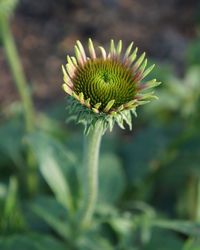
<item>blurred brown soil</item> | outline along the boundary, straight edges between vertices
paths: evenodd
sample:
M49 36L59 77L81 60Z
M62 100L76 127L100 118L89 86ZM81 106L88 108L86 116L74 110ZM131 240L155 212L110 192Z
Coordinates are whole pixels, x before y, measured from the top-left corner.
M43 0L37 1L25 0L21 0L16 12L11 21L12 29L27 78L31 88L36 104L39 108L59 99L64 97L64 93L61 89L62 78L61 65L65 63L65 57L67 53L72 54L74 42L78 39L86 44L88 36L92 38L98 43L100 43L107 47L110 38L118 39L122 39L126 45L133 40L141 50L145 50L150 57L162 61L167 61L176 65L184 66L184 55L188 42L195 37L195 14L197 1L175 0L97 0L90 1L84 0L75 1L71 0ZM5 58L3 49L0 47L0 84L1 88L0 95L0 108L7 105L18 98L16 90Z

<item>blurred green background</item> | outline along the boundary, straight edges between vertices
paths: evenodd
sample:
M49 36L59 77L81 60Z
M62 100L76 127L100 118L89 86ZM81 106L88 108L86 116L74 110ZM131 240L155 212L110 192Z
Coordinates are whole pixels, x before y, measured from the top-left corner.
M196 0L83 0L42 0L38 1L24 0L0 0L0 250L43 250L50 249L104 250L200 250L200 32L200 1ZM110 39L122 39L125 46L133 40L141 52L146 51L150 61L158 65L151 75L164 83L155 90L160 99L138 109L138 117L133 119L133 131L123 130L115 127L114 132L105 134L102 143L99 174L99 197L93 224L90 230L77 236L72 220L73 215L80 203L82 189L80 179L82 156L82 127L73 123L65 123L68 116L66 111L67 97L61 88L62 80L61 65L65 64L66 54L72 55L75 41L80 39L85 46L90 36L95 42L108 48Z

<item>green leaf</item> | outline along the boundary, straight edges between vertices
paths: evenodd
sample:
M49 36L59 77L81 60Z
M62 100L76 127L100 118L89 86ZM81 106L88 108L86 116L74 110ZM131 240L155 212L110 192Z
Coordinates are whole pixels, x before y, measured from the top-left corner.
M149 127L142 130L137 133L134 133L133 137L126 141L127 142L118 142L119 146L120 154L122 155L126 168L126 172L128 180L132 183L139 183L149 174L151 170L150 166L154 167L154 164L161 158L162 154L164 154L166 147L169 143L169 139L162 128L158 127ZM121 144L123 143L123 147Z
M173 220L174 221L166 220L154 220L153 225L159 227L159 228L163 228L173 230L178 232L184 234L192 236L199 236L200 234L200 223L197 223L189 221L185 221Z
M183 250L200 250L200 239L198 236L197 238L191 239L188 240L185 244Z
M100 157L99 172L99 203L103 202L106 203L113 203L117 202L124 191L125 187L125 176L122 167L122 165L119 159L116 155L112 154L105 154Z
M18 186L17 179L13 176L14 177L10 177L9 185L6 191L6 196L3 198L5 199L2 208L2 212L0 215L0 230L2 234L5 233L5 234L12 233L17 231L18 232L25 229L25 221L21 210L19 206L18 197L17 198Z
M66 212L57 204L55 200L49 199L46 197L41 198L30 205L30 209L45 222L59 235L63 238L67 240L70 238L70 228L69 219L67 216Z
M122 236L124 236L129 235L132 230L133 232L133 224L131 219L130 216L122 216L124 217L120 216L122 217L114 217L109 220L109 224L113 227L116 232Z
M12 236L4 237L0 237L0 249L5 250L53 250L64 250L69 249L64 244L50 236L33 233L29 233L31 234L17 234Z
M17 200L17 195L18 185L17 181L15 177L11 177L10 179L7 195L5 203L4 214L4 216L8 216L12 213L15 208Z
M1 137L0 144L0 153L1 159L0 164L1 168L3 166L4 168L4 164L7 165L5 160L12 160L17 167L21 169L25 164L22 154L22 138L24 134L23 133L23 126L22 122L18 119L13 119L10 121L6 122L2 125L0 127L0 139Z
M89 234L87 235L86 235L80 239L79 240L78 245L78 249L81 250L105 250L113 250L113 245L112 247L108 240L98 235L93 235Z
M155 229L157 230L153 230L151 240L141 249L148 250L182 250L183 248L183 241L175 234L171 232L164 230L166 231Z
M184 79L180 79L174 76L170 76L167 80L167 84L163 84L163 87L158 91L159 101L152 103L146 107L145 106L146 111L146 115L151 119L152 116L158 119L159 117L169 122L169 117L171 121L172 120L183 118L185 119L191 118L191 115L196 115L198 112L198 104L200 93L199 81L200 73L200 66L193 66L188 69L185 75Z
M187 49L186 54L187 58L186 62L187 62L189 66L192 65L199 65L200 63L200 47L199 36L197 39L190 43Z
M70 211L72 212L74 208L74 202L72 193L78 191L76 190L78 186L75 165L76 167L76 159L72 153L67 149L58 141L52 138L48 135L44 133L34 133L28 137L28 141L32 147L35 153L37 159L39 163L40 170L45 180L55 195L56 199L64 206Z
M183 186L185 187L186 183L188 183L188 177L190 177L194 175L197 178L200 173L199 169L200 153L199 155L200 147L200 135L195 134L183 141L178 140L176 145L174 145L172 150L173 156L171 160L167 162L166 167L161 170L163 171L159 173L159 179L162 180L161 186L161 190L162 190L162 186L167 186L169 187L167 192L169 193L169 189L172 190L176 190L179 199L183 191Z

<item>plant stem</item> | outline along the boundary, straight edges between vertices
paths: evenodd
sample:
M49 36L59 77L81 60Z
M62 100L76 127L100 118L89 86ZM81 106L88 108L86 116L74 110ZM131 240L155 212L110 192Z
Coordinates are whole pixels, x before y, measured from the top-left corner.
M1 16L0 19L0 33L4 48L5 52L12 74L14 80L22 103L23 108L23 112L25 123L25 128L27 133L33 132L35 127L35 112L33 103L30 92L22 67L15 43L12 33L10 29L9 20L7 17ZM27 160L28 166L26 180L28 194L32 196L36 192L37 186L37 176L35 168L35 161L32 152L28 147L27 156Z
M197 185L197 197L196 201L197 199L196 204L196 221L199 222L200 222L200 176L198 176Z
M84 139L85 139L84 144L84 155L83 172L84 170L83 177L83 200L82 207L80 211L79 223L79 227L84 229L88 227L91 221L94 212L95 206L97 200L98 188L98 169L99 155L101 139L103 134L103 124L99 120L95 125L94 127Z
M34 109L33 104L30 93L22 67L19 57L12 34L10 30L9 22L8 18L4 17L0 17L0 28L2 41L4 46L7 59L14 79L22 102L24 112L24 116L26 128L27 132L32 132L34 128Z

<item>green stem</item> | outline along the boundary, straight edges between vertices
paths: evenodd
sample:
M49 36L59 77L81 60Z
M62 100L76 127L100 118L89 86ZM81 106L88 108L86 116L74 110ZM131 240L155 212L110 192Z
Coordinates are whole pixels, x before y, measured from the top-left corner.
M96 123L94 127L85 138L84 150L83 179L83 201L81 211L80 209L79 226L81 228L87 228L90 224L94 212L96 201L97 201L98 187L98 169L99 155L101 139L103 134L103 125L100 121Z
M197 194L196 209L196 218L197 222L200 222L200 176L198 176L197 185Z
M9 18L2 16L0 18L0 33L8 63L10 67L12 74L14 80L19 94L21 99L23 108L23 112L25 123L26 132L29 133L34 131L35 126L34 121L35 123L35 114L34 107L30 92L22 67L15 43L9 24ZM32 153L30 149L28 149L27 154L27 160L28 166L26 179L27 183L27 188L29 195L33 195L36 191L37 187L37 177L36 173L35 168L36 167L34 158Z
M10 30L9 21L6 17L1 17L0 20L0 28L1 36L7 59L14 79L22 102L24 112L24 116L26 127L27 132L32 132L34 128L34 109L33 104L30 93L22 67L17 50L15 44L14 39Z

